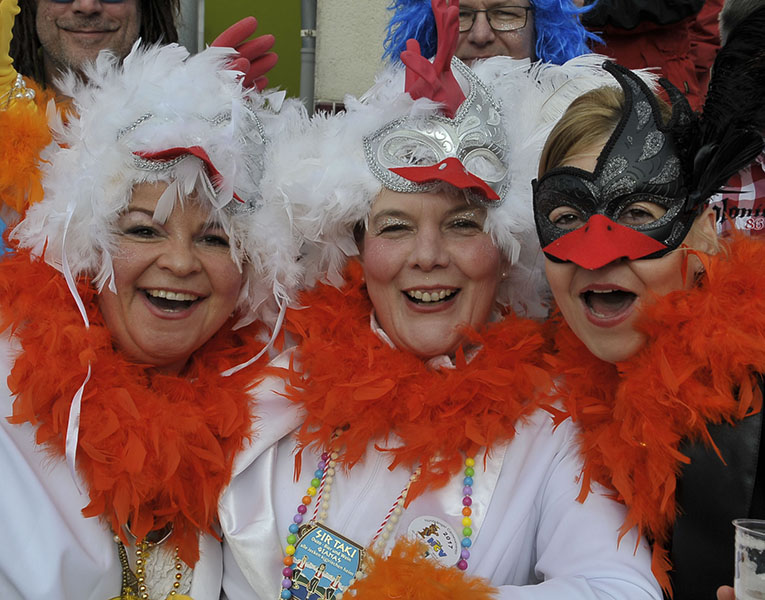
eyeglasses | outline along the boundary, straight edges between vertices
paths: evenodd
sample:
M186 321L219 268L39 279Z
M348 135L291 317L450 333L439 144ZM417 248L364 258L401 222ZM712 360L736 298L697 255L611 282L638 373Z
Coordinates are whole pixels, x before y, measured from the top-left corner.
M489 9L473 9L460 7L459 12L459 32L464 33L470 31L474 25L477 13L485 13L490 27L493 31L504 32L521 29L526 26L528 12L534 8L527 6L501 6Z

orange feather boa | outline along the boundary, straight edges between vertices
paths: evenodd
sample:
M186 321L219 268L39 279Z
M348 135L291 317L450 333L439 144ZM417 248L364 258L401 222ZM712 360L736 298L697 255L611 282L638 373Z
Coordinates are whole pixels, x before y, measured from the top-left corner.
M46 93L28 81L27 84L37 93L35 102L23 101L15 101L6 110L0 110L0 159L3 166L0 170L0 200L19 214L23 214L27 206L42 199L43 195L40 180L40 153L51 141L51 134L46 119L45 104L50 97L50 93Z
M62 457L71 399L84 380L89 362L93 371L83 395L78 451L78 471L87 485L90 502L83 510L84 517L100 516L127 542L124 526L128 524L138 539L170 523L174 526L171 542L178 546L181 559L192 567L199 558L198 537L200 531L215 535L218 496L230 480L234 457L251 433L253 400L249 394L266 359L227 378L219 373L254 356L263 344L257 341L257 325L232 332L229 323L193 355L183 377L157 374L149 366L132 363L112 348L112 338L99 313L96 293L90 285L79 286L92 325L86 329L61 274L23 251L11 251L0 263L0 302L3 330L9 327L22 347L7 382L14 396L12 423L28 422L36 426L36 442Z
M581 440L585 460L580 501L588 495L592 480L609 486L629 510L621 534L636 526L654 542L654 573L665 590L670 591L666 547L677 512L675 501L676 479L682 465L689 460L678 450L683 439L700 440L714 446L706 426L715 423L733 423L762 409L762 400L755 374L765 372L765 279L761 275L765 266L765 244L741 237L715 257L699 255L707 273L702 283L690 291L677 291L663 297L644 309L638 327L649 339L640 352L628 361L612 365L594 357L567 327L562 325L556 339L557 353L549 361L554 372L562 375L556 395L566 410L548 407L558 421L570 417L581 426Z
M531 400L539 389L549 389L551 382L543 364L544 340L538 323L509 315L480 333L468 332L471 342L483 349L468 363L460 350L456 355L456 369L432 370L417 356L390 347L370 329L369 318L372 308L362 280L360 264L353 262L346 273L350 283L340 290L326 285L304 294L300 302L306 309L289 311L285 327L302 338L299 346L304 376L292 369L288 374L287 396L305 409L307 417L298 432L297 473L300 469L300 454L305 446L342 448L340 461L349 468L362 459L372 438L391 442L380 450L391 454L391 470L399 465L413 469L421 465L422 474L409 490L408 502L427 489L440 487L464 467L464 455L472 456L483 446L487 455L495 445L512 440L516 424L538 408Z

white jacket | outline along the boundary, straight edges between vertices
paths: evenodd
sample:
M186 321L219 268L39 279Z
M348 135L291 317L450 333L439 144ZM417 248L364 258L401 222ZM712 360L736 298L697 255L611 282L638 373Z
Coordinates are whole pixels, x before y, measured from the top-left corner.
M552 600L617 599L661 599L661 591L651 573L649 547L632 531L617 546L618 532L625 515L624 507L605 497L601 487L582 504L577 502L581 465L574 426L568 421L554 430L549 414L539 410L527 424L519 425L514 441L493 451L484 470L482 453L477 456L473 489L472 547L467 573L483 577L500 589L500 598ZM295 441L291 435L249 462L245 452L240 457L238 472L220 501L220 516L224 534L224 594L231 600L274 600L281 589L284 550L288 528L316 468L318 454L304 451L302 473L297 483L293 481ZM390 457L375 450L371 441L366 459L348 472L337 468L326 526L367 548L384 517L412 473L404 468L388 471ZM409 525L417 516L432 516L448 523L461 539L463 474L459 474L443 489L423 494L411 503L397 525L395 536L405 535ZM306 516L313 515L313 503Z

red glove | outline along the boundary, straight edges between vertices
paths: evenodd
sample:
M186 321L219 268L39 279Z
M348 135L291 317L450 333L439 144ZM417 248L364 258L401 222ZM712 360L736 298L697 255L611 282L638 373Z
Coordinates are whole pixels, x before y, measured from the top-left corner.
M413 39L407 40L407 49L401 53L401 60L407 67L405 89L414 99L429 98L443 104L446 116L453 118L457 110L464 100L465 96L451 70L451 60L455 53L459 36L459 8L456 0L449 5L447 0L432 0L432 6L437 28L437 53L432 63L423 56L418 42Z
M268 84L268 80L265 76L275 65L278 60L278 54L269 51L275 43L274 35L268 34L259 36L251 40L246 41L255 31L257 27L257 20L251 16L243 19L229 27L224 31L212 42L211 47L229 47L235 49L240 55L232 61L231 68L240 71L244 74L243 83L246 87L256 87L261 92Z

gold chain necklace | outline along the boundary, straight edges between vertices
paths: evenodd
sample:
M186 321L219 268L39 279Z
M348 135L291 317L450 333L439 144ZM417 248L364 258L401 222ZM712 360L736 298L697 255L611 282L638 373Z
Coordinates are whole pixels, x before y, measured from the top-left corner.
M136 568L134 573L130 566L126 549L122 541L115 534L114 539L118 548L118 553L122 571L121 590L119 598L113 600L151 600L146 583L146 565L152 549L156 545L144 540L136 544ZM174 565L175 571L172 587L165 599L182 600L192 600L189 596L178 593L183 576L183 564L178 555L178 549L176 546L174 554Z

